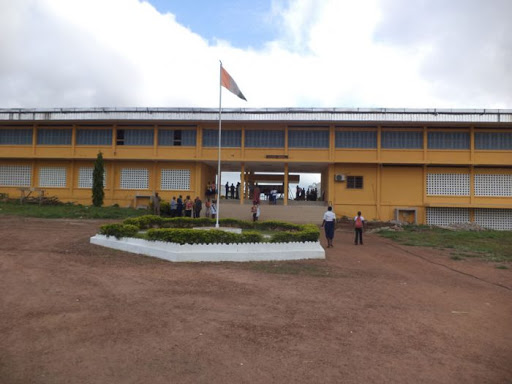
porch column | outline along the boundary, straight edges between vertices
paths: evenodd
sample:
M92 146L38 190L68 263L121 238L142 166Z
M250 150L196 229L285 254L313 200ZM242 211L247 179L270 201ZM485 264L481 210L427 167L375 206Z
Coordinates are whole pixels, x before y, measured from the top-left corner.
M283 190L284 196L284 201L283 199L284 206L287 206L288 204L288 183L289 185L288 178L289 168L288 163L285 163L284 166L284 186Z
M239 195L240 205L242 205L244 204L245 194L245 163L243 162L241 163L240 178Z

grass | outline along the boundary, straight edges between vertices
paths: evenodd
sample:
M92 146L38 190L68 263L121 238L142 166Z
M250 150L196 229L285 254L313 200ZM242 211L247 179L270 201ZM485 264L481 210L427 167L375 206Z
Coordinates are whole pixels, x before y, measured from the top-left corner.
M512 262L512 233L509 231L494 231L490 230L477 232L478 231L452 231L435 227L421 226L406 226L403 231L399 232L389 231L383 231L378 234L405 245L430 247L444 249L452 249L452 260L461 260L466 257L474 257L493 262Z
M0 215L12 215L28 217L45 218L52 218L95 219L122 219L144 215L148 213L146 210L138 210L131 208L109 207L100 207L88 206L69 204L40 206L36 204L24 204L22 205L18 202L0 202Z

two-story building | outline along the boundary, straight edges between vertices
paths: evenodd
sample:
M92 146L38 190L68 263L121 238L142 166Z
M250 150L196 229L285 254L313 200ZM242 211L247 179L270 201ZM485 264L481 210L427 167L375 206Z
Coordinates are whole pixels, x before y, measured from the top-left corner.
M362 209L367 219L397 219L432 224L473 221L486 227L512 230L512 110L364 109L278 109L225 109L222 113L222 171L239 172L242 185L241 204L247 197L249 179L258 173L281 172L284 190L283 204L288 204L289 175L299 173L321 173L322 198L340 215L350 216ZM90 204L93 163L100 150L105 160L105 204L136 205L136 198L150 196L156 191L166 200L178 195L204 196L207 184L216 180L218 151L218 110L193 108L92 108L85 109L0 109L0 192L17 198L20 188L40 188L62 200Z

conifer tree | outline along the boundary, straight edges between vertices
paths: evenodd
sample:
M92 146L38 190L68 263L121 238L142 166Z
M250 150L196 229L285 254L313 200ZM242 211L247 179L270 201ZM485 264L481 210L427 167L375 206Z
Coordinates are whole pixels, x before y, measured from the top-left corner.
M104 166L103 157L101 152L99 152L96 159L94 166L93 174L92 197L93 205L100 208L103 204L104 196L104 171L105 173Z

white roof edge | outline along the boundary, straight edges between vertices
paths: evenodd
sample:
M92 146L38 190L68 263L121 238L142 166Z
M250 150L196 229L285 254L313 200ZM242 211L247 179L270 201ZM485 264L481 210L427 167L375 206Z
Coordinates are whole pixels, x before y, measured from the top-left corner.
M362 121L366 122L389 121L422 122L463 122L512 123L512 109L451 109L429 108L425 109L391 108L222 108L222 119L230 121L302 121L323 122ZM218 119L218 108L111 108L107 107L101 108L0 108L0 121L60 121L81 120L86 121L137 120L214 121Z

